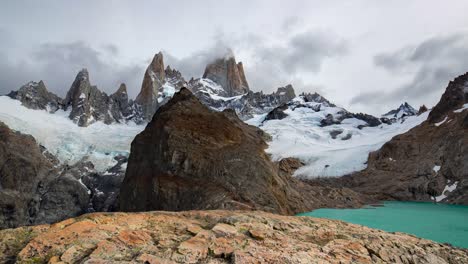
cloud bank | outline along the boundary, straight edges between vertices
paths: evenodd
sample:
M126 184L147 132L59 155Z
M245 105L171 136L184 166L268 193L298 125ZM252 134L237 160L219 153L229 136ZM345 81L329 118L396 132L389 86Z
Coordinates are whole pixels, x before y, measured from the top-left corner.
M374 92L363 93L354 97L351 102L357 104L365 104L370 101L375 102L393 102L397 103L406 100L410 100L420 103L429 103L434 104L437 102L423 102L428 97L440 98L449 81L468 70L468 60L464 59L468 57L468 31L449 35L432 37L418 44L405 47L392 52L377 54L374 58L374 62L375 66L380 68L395 76L408 76L409 81L400 86L393 89L384 90L380 89Z

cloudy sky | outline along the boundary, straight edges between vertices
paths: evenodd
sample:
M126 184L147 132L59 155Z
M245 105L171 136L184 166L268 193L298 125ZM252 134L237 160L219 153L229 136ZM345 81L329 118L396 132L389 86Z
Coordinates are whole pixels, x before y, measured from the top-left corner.
M201 76L207 62L232 48L238 61L243 61L248 81L253 90L269 92L290 82L298 91L319 92L332 101L351 110L380 114L406 100L416 107L424 103L431 106L437 102L448 81L468 70L468 1L404 0L382 1L367 0L317 1L242 0L230 1L211 0L189 1L110 1L16 0L0 2L0 93L3 94L20 86L30 80L44 80L49 89L63 96L69 88L77 72L85 66L90 71L91 81L101 89L110 92L117 90L119 82L126 82L133 97L138 93L146 66L156 52L163 51L166 63L180 70L186 78Z

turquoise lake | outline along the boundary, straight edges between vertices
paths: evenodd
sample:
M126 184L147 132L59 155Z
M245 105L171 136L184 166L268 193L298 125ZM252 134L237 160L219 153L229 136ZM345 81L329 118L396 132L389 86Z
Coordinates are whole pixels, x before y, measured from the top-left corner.
M311 212L299 214L301 216L309 216L342 220L348 222L391 232L402 232L443 243L449 243L458 247L468 248L468 206L439 204L420 202L384 202L382 206L368 206L358 209L318 209Z

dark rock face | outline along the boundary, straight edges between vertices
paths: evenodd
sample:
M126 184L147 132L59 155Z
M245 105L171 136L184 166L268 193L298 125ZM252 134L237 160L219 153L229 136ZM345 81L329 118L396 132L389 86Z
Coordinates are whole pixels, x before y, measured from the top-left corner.
M367 170L337 179L345 184L337 186L347 186L364 193L377 195L382 199L415 200L420 201L431 201L433 197L441 195L445 187L457 183L456 191L444 193L448 198L441 201L464 204L468 204L468 195L466 195L468 188L468 127L464 125L468 115L468 110L457 111L463 104L468 102L466 95L468 91L461 83L467 83L460 80L468 77L468 75L463 75L450 84L439 102L429 115L429 119L406 133L396 136L379 150L369 155ZM432 120L440 120L435 125ZM459 101L464 97L464 101Z
M269 112L265 118L265 121L270 120L280 120L285 118L289 115L283 112L288 109L288 107L287 105L283 105L274 109L270 112Z
M428 111L427 107L425 105L421 105L423 106L420 106L419 111L418 109L417 115L422 115L420 114L424 113Z
M118 211L118 200L120 187L125 175L126 166L128 159L124 156L117 156L116 158L117 164L103 173L99 173L92 171L86 174L82 177L82 181L89 189L91 193L91 205L88 211L93 212L99 212Z
M390 111L383 115L384 117L391 118L400 118L406 116L412 116L417 114L418 112L410 105L406 102L402 104L396 109L394 109Z
M232 56L227 58L221 58L216 60L212 63L206 66L203 78L207 78L217 83L223 87L227 93L227 96L234 96L244 94L248 92L249 88L245 75L242 62L236 63L236 59Z
M63 99L52 93L48 91L43 81L37 82L30 82L24 85L17 91L12 91L7 95L13 99L21 101L22 105L28 108L33 109L47 110L48 112L53 113L62 108L63 108Z
M41 149L31 136L18 133L11 130L1 122L0 124L0 212L0 228L4 228L58 221L84 212L88 203L87 189L75 179L56 168L50 155L44 156L45 151Z
M80 126L87 126L92 123L98 121L102 121L107 124L111 124L114 120L107 110L109 109L109 99L107 95L99 90L96 86L91 86L89 78L88 70L84 69L79 72L66 96L65 100L66 108L71 107L70 118Z
M464 104L468 102L468 72L452 80L446 89L439 102L431 111L428 118L429 122L434 123L441 121L450 111L461 107Z
M127 92L126 85L122 83L117 91L113 94L109 96L104 92L100 91L97 87L90 84L89 75L88 70L84 69L79 72L66 96L65 103L65 109L71 106L70 118L80 126L87 126L97 121L101 121L107 124L125 122L131 120L138 124L143 122L142 112L139 106L135 105L132 100L129 100Z
M124 211L169 210L175 211L197 209L256 209L285 214L290 214L309 210L320 205L334 203L338 206L344 206L347 202L355 205L363 200L355 193L347 189L324 189L320 187L314 188L278 171L277 165L273 164L264 150L266 144L263 139L263 132L257 128L247 125L238 119L233 111L217 112L211 111L205 106L187 89L181 89L170 101L159 109L144 131L138 135L132 143L131 152L125 178L120 191L120 209ZM356 197L355 201L347 200L345 196Z
M178 70L174 69L173 69L169 66L167 66L165 70L165 78L167 82L173 85L176 89L176 90L180 90L183 87L187 86L187 83L180 72Z
M235 110L236 113L243 121L253 117L254 114L262 114L270 111L279 106L287 103L295 97L294 88L290 85L283 87L279 87L276 92L269 94L265 94L262 92L254 92L250 91L243 95L225 99L226 98L220 99L212 96L213 93L220 96L227 96L227 93L224 89L220 90L214 90L210 87L207 87L207 82L213 86L218 85L207 79L193 79L188 82L189 87L188 87L199 100L204 104L215 110L220 111L227 109Z
M315 93L302 93L301 95L304 99L305 102L314 102L323 104L326 106L334 107L335 105L331 103L325 98L320 95L321 94Z

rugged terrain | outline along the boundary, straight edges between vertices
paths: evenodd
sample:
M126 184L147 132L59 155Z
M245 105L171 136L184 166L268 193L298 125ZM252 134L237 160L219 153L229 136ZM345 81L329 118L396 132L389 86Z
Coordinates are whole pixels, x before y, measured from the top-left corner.
M96 213L66 220L55 224L4 230L0 231L0 262L5 263L105 263L305 263L468 263L467 251L401 233L389 233L339 221L305 217L280 216L263 212L235 211L191 211L175 213L165 212L129 213Z
M380 149L370 154L367 169L341 178L328 180L324 178L318 181L323 182L331 181L333 186L347 186L359 192L375 195L380 199L387 199L446 202L460 204L468 204L468 73L458 77L450 83L438 103L430 112L427 121L405 133L394 137Z
M323 188L319 186L308 186L288 174L294 166L294 160L285 160L280 163L281 172L277 165L273 163L264 151L267 145L264 140L269 136L256 127L248 125L241 121L231 109L220 112L211 110L200 102L188 89L182 89L166 104L160 107L147 127L133 140L125 178L122 184L120 195L120 208L124 211L168 210L173 211L200 209L238 209L261 210L285 214L291 214L306 211L326 205L334 207L359 206L367 199L345 188Z
M126 161L126 157L120 157L115 166L103 173L95 172L92 162L79 162L71 166L60 164L58 160L42 146L38 144L32 136L13 131L0 121L0 229L33 224L51 223L88 212L99 211L106 211L115 209L116 199L124 174L121 167Z

